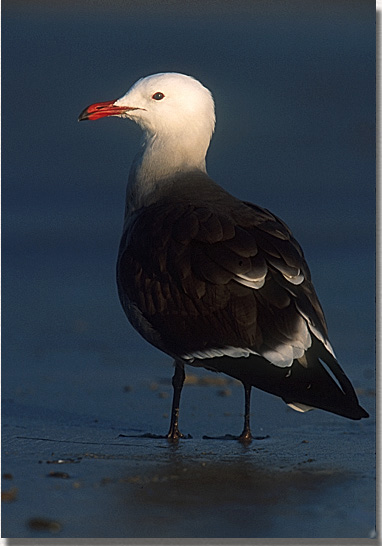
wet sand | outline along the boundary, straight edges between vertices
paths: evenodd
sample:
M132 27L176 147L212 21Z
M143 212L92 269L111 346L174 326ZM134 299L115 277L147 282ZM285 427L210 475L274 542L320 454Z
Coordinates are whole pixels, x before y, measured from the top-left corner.
M171 397L171 365L164 360L154 369L156 353L149 351L140 357L148 361L140 379L131 372L128 383L122 367L115 369L84 354L63 354L55 364L53 355L41 356L7 388L11 398L3 400L3 492L15 494L3 502L3 537L142 537L235 537L250 538L259 537L372 538L375 526L374 481L374 418L356 423L317 410L303 415L291 410L276 398L255 389L252 414L254 440L246 447L235 440L203 439L204 435L221 437L225 434L237 434L241 431L243 395L240 384L223 376L191 370L191 377L185 387L180 421L182 431L193 436L175 443L162 439L139 437L146 433L162 434L167 431ZM370 412L374 403L374 392L361 395L361 402ZM88 380L75 372L84 364L90 374ZM62 382L70 367L72 383ZM61 374L52 373L53 368L62 370ZM102 413L96 410L102 400Z

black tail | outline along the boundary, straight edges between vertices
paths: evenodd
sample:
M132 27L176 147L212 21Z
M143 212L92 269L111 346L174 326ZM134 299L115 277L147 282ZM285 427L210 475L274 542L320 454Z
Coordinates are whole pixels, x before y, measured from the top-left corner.
M213 366L216 370L227 374L255 387L280 397L288 404L301 404L331 412L355 420L369 417L368 413L360 406L354 388L335 358L324 348L320 342L316 341L306 353L307 367L295 360L291 367L282 368L271 364L261 357L253 355L247 358L234 358L222 357L213 359ZM334 377L326 370L322 362L327 365Z

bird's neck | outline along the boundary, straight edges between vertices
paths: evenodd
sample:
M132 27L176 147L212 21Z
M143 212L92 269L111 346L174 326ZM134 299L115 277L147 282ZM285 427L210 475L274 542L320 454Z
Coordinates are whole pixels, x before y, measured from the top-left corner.
M130 172L126 198L126 214L130 214L141 207L150 205L160 197L161 187L166 185L166 181L173 181L176 176L184 173L197 171L206 172L206 163L205 158L209 143L209 139L202 139L188 135L184 136L168 136L164 138L159 138L155 135L146 137L143 149L136 157Z

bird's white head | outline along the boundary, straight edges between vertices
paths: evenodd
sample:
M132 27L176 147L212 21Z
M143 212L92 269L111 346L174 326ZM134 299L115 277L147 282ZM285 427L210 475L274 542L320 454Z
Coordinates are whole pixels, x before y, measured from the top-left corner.
M164 73L153 75L143 78L136 82L128 92L114 103L115 107L128 108L122 115L134 120L146 131L150 134L160 135L164 134L169 135L186 133L190 131L202 131L211 138L215 124L214 103L210 92L199 82L192 77L176 73Z
M151 178L162 178L177 172L192 170L205 170L205 157L215 126L215 115L214 102L210 91L194 78L180 73L159 73L138 80L127 93L117 100L94 104L88 107L81 113L79 120L92 120L108 116L117 116L133 120L140 125L145 134L146 147L134 167L136 175L146 178L149 172Z

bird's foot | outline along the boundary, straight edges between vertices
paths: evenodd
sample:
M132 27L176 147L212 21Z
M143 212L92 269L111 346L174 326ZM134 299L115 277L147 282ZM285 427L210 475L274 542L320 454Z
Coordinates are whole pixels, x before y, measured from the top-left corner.
M205 435L201 438L211 440L221 440L225 441L238 440L242 442L242 443L246 443L250 442L252 438L251 437L245 440L242 439L242 435L240 436L230 434L226 434L222 436L209 436Z
M203 439L214 440L222 440L224 441L229 440L227 441L235 440L240 442L245 445L248 445L253 440L263 440L269 438L269 435L263 436L252 436L251 433L247 434L247 433L243 434L243 433L239 436L230 434L226 434L222 436L213 437L205 435L204 434Z
M237 437L237 440L244 444L250 444L253 438L251 433L250 430L243 430L243 431L240 436Z
M166 437L169 441L178 441L180 438L185 439L190 439L193 437L189 434L185 435L181 433L177 427L173 428L170 428L170 429Z
M170 432L166 435L162 435L151 433L144 433L139 435L135 435L119 434L118 437L140 438L157 439L166 439L175 441L179 439L180 438L190 439L193 437L190 435L184 435L182 434L178 431L176 434L172 433L171 435Z

